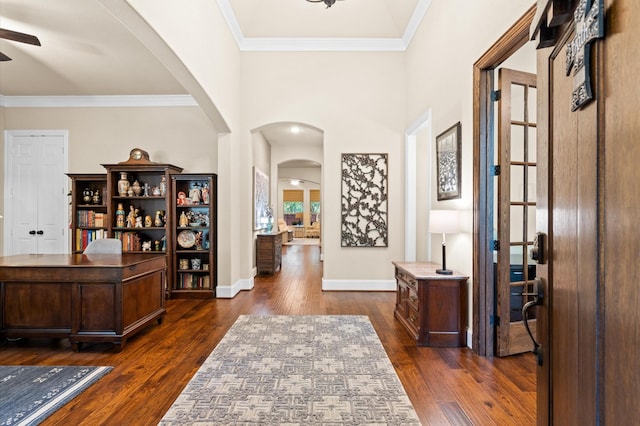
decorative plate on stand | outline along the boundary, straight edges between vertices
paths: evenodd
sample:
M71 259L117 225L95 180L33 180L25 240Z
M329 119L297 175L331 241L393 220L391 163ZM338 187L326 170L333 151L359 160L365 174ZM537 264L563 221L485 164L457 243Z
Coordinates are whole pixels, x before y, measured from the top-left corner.
M186 249L190 248L194 246L196 242L196 234L192 231L188 230L184 230L179 233L177 237L177 241L180 246L181 247Z

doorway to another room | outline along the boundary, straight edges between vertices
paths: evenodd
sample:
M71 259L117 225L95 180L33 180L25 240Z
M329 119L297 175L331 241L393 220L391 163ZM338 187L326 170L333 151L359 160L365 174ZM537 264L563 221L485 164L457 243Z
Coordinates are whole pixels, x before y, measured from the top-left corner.
M67 196L68 180L66 176L68 160L68 132L63 130L56 131L28 130L9 130L5 132L4 181L4 224L3 228L4 246L3 255L69 253L68 227L68 213Z

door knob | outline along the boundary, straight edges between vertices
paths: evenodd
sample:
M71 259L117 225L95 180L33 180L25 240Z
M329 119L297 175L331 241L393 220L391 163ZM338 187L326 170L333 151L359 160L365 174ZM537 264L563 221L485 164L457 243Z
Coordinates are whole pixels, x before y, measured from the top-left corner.
M44 233L44 231L42 230L38 230L37 233L39 235L43 235Z
M36 233L36 231L34 230L32 230L30 231L29 232L30 235L35 235Z

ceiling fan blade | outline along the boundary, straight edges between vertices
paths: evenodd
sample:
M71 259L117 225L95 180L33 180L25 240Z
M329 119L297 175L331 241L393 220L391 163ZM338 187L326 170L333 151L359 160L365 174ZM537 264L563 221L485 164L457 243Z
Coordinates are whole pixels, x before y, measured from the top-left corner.
M0 52L0 62L5 61L11 61L12 59L4 54Z
M0 28L0 38L2 38L15 41L34 45L41 46L39 39L35 36L28 34Z

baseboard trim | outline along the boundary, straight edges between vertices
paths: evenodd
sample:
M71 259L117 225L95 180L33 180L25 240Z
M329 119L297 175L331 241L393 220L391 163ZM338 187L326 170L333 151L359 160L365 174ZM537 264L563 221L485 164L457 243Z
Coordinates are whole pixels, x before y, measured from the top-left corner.
M232 298L236 296L240 291L245 290L251 290L254 286L254 282L253 277L249 279L243 279L239 280L235 283L229 286L224 286L218 285L216 288L216 298Z
M329 280L322 278L322 290L325 291L396 291L396 287L397 285L395 280Z

